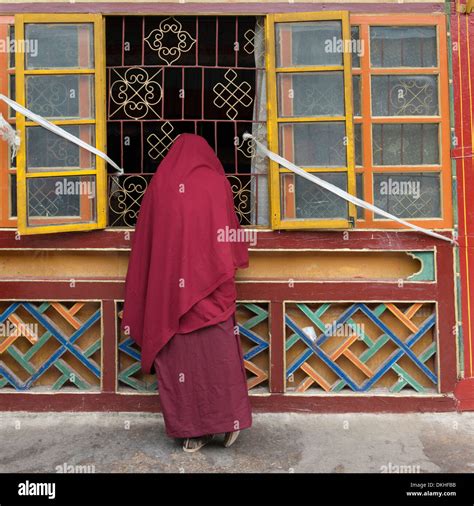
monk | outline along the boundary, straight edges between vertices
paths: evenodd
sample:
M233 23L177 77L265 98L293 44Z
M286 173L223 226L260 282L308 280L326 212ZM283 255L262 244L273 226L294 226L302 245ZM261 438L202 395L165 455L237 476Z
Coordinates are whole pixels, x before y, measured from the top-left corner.
M235 271L248 266L248 243L223 241L223 237L241 238L243 234L223 233L229 230L239 231L240 226L234 211L232 192L221 163L205 139L195 134L181 134L175 141L153 177L143 198L134 236L126 281L122 327L141 348L141 366L145 373L156 372L160 399L167 435L183 440L183 451L196 452L219 434L225 434L224 446L228 447L235 442L240 431L251 426L252 419L239 335L235 320L236 300Z

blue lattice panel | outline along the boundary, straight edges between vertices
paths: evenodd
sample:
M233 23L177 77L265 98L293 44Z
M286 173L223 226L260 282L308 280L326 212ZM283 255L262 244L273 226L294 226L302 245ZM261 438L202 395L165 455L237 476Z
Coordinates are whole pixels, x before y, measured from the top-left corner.
M438 380L436 368L436 322L435 305L431 303L309 303L286 304L285 322L286 336L286 384L288 392L324 391L329 392L351 391L356 392L377 392L394 393L411 391L420 393L436 391Z
M26 391L30 390L53 391L74 389L84 391L100 389L101 367L101 304L97 302L65 302L51 301L35 302L0 302L0 389L7 390Z
M249 390L256 387L268 387L269 341L267 304L239 303L237 306L236 317L239 328ZM119 336L118 347L118 378L119 390L124 391L132 389L141 392L157 392L157 383L155 375L146 375L142 373L140 362L140 350L130 337L125 335L120 329L122 314L122 304L120 303L117 308Z
M237 305L236 318L239 328L245 368L247 372L247 381L249 390L257 387L264 388L268 391L269 363L269 331L268 304L260 303L248 303L242 302Z

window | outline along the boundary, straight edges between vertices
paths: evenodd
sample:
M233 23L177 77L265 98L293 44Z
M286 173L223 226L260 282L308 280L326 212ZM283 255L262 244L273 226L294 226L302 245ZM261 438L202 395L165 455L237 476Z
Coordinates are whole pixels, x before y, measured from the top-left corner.
M0 140L0 226L5 227L11 227L16 225L16 194L14 190L16 189L16 172L15 168L16 162L11 156L11 153L6 142ZM0 54L0 73L2 77L0 79L0 93L14 98L14 52L1 51ZM14 17L0 17L0 40L4 41L13 40L13 29ZM15 128L14 114L5 103L0 102L0 112L5 119Z
M9 76L1 85L16 100L106 153L126 170L122 176L106 170L105 162L18 115L16 128L23 134L17 161L10 162L3 141L0 146L2 198L0 216L3 226L13 226L17 212L20 233L38 233L134 226L147 185L178 133L193 132L205 137L221 160L232 187L236 212L242 224L277 229L357 228L400 229L400 225L355 206L264 158L242 135L247 130L274 151L321 178L397 216L430 228L452 227L449 110L445 16L416 15L350 15L347 11L249 16L135 16L65 15L16 15L15 22L17 40L37 40L38 52L17 53L15 70L6 58L0 59L0 70ZM8 31L8 17L0 27Z
M394 215L428 228L445 228L451 226L451 183L448 87L445 20L443 16L425 16L395 15L388 17L353 15L350 22L358 28L361 52L358 68L353 65L353 78L359 82L354 91L356 146L356 169L359 196ZM399 224L382 218L365 209L358 213L357 228L400 228Z
M105 150L104 114L105 98L103 91L104 62L102 52L102 18L98 15L20 15L16 17L15 29L17 40L25 40L25 51L16 54L16 85L17 100L31 110L99 149ZM23 135L23 141L18 154L17 181L18 209L18 227L21 233L43 233L104 228L106 224L105 204L106 200L106 181L105 164L102 159L61 138L19 115L17 127Z
M107 136L108 154L125 168L125 175L109 175L109 226L115 227L134 226L142 196L146 189L149 181L175 139L182 132L201 134L215 150L224 168L234 193L236 211L242 225L267 224L267 210L259 207L259 202L265 205L265 200L258 197L267 189L266 166L258 172L252 165L252 146L241 138L245 131L266 135L265 100L261 92L264 76L264 43L262 18L250 16L112 16L106 18L107 120Z
M269 50L267 62L269 97L269 146L271 150L319 177L355 195L354 146L352 99L351 52L339 50L351 38L348 12L334 13L275 15L268 16L267 31ZM348 228L355 217L355 206L306 180L271 161L270 165L271 195L271 222L273 228Z

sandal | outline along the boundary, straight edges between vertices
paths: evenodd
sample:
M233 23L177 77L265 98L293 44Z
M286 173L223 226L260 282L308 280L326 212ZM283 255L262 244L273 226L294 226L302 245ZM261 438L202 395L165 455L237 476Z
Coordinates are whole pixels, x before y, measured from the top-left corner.
M186 438L183 443L183 451L190 453L193 453L198 451L204 446L210 442L214 438L214 434L195 438Z
M236 431L232 432L228 432L225 434L224 443L224 447L228 448L229 447L236 441L240 433L240 431Z

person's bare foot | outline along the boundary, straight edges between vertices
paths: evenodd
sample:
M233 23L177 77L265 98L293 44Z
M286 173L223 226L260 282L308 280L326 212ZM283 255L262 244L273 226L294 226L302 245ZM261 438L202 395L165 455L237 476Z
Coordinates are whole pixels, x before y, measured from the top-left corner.
M183 451L190 453L193 453L198 451L204 446L210 442L214 438L214 434L195 438L188 438L184 440L183 445Z
M228 432L225 434L224 443L224 447L230 447L237 439L240 433L240 431L235 431L233 432Z

